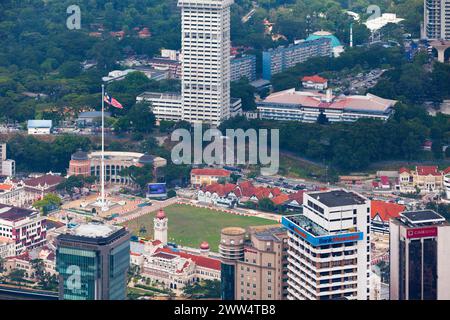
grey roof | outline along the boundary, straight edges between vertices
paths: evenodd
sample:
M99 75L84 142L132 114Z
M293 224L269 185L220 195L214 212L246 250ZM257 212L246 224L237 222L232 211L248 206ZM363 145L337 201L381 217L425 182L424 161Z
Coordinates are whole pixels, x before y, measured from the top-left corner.
M360 196L355 193L344 190L331 190L333 191L328 191L316 193L308 194L312 197L321 203L329 207L337 207L344 206L357 205L364 204L367 200Z
M315 236L323 236L331 234L325 229L319 225L302 214L298 214L300 215L295 215L286 217L286 219L290 220L292 222L305 230Z
M155 157L155 156L150 155L146 154L144 155L143 156L139 158L138 162L141 164L153 164Z
M51 128L52 126L52 120L28 120L28 125L27 123L28 128Z
M79 119L84 118L100 118L101 116L101 111L89 111L87 112L83 112L78 115L78 117ZM111 113L109 112L105 112L105 117L110 117L111 115Z
M81 151L83 150L78 150L78 151L73 154L72 153L71 159L73 160L77 160L81 161L84 160L88 160L88 156L87 152Z
M408 221L414 224L421 223L423 223L444 222L445 218L439 214L432 210L423 210L419 211L410 211L401 213L401 216L405 217Z
M281 240L280 239L277 235L281 234L286 232L286 229L280 227L278 228L273 228L267 229L263 231L257 232L255 233L255 237L260 240L267 241L273 241L278 242Z

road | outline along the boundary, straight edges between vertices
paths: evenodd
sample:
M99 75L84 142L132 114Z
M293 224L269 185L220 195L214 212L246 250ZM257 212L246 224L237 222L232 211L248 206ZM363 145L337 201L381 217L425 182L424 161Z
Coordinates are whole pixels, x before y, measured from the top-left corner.
M161 201L153 201L151 206L147 206L145 207L139 208L132 213L121 216L114 219L114 223L121 223L135 219L147 214L157 211L171 205L175 204L176 202L180 200L176 197Z
M27 290L20 288L0 287L0 300L58 300L58 297L54 294L50 294L35 292L31 290Z

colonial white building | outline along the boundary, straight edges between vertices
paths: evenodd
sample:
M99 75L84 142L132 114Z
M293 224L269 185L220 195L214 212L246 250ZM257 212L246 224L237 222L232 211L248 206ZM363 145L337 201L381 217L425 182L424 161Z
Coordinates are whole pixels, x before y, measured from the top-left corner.
M182 101L180 93L169 93L145 92L136 97L136 102L149 102L151 105L151 109L157 120L164 120L177 121L181 120L182 116Z
M177 5L181 7L182 17L182 50L183 54L182 67L182 119L191 122L204 122L218 125L222 121L230 117L230 7L234 0L179 0Z
M169 247L165 246L159 240L155 240L144 244L138 243L132 243L131 248L131 262L141 267L142 277L163 286L168 289L172 289L177 293L181 293L183 288L187 285L204 280L215 280L220 281L221 275L221 269L220 260L210 256L209 247L209 243L203 242L200 246L200 254L195 254L190 252L179 250L174 250Z
M145 92L136 97L136 102L147 102L151 104L150 107L157 120L178 121L182 120L182 98L181 94L168 92L164 93L152 92ZM242 115L242 103L241 99L237 98L231 98L230 103L230 116L232 117Z
M383 120L387 120L393 113L393 108L397 101L382 98L371 94L347 96L341 95L335 97L329 89L325 95L319 92L303 91L297 91L293 88L284 91L276 92L266 97L263 101L257 102L257 108L261 119L265 119L287 121L297 121L311 123L315 123L322 112L330 122L352 122L362 118L367 118Z

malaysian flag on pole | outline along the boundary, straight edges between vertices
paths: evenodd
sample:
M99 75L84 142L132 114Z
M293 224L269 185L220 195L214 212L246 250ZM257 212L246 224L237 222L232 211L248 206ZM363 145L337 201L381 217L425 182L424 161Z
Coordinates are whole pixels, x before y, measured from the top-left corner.
M110 94L105 93L104 97L104 101L108 104L116 108L123 109L123 107L121 103L119 102L114 98L109 95Z

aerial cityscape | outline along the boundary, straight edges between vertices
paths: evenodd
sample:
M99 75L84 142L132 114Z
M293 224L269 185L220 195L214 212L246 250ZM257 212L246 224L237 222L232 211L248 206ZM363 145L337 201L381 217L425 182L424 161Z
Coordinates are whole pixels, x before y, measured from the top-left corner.
M182 304L174 315L234 314L232 309L216 310L182 306L183 301L265 301L252 315L277 315L273 301L322 300L450 300L450 0L34 0L22 1L4 0L0 2L0 300L118 300L169 301Z

